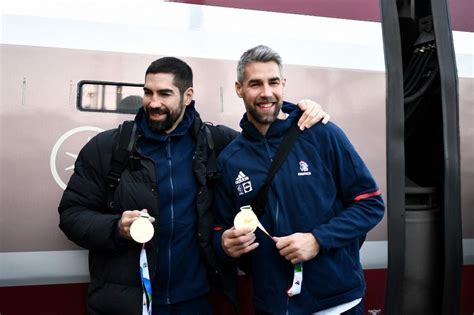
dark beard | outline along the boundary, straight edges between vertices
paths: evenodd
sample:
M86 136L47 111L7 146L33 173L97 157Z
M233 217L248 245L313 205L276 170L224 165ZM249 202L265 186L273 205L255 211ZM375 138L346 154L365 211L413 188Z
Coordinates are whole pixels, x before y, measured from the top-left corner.
M247 110L247 115L250 115L254 120L260 124L264 125L268 125L274 122L278 116L280 112L281 108L281 105L277 104L276 105L275 110L273 114L274 115L269 116L267 115L263 116L258 113L256 108L254 107L249 107Z
M173 126L184 110L184 102L180 104L179 111L177 112L171 113L167 108L163 107L155 109L151 109L151 111L156 112L160 114L166 114L166 119L162 122L155 121L150 119L149 116L149 112L147 111L146 113L148 118L148 122L149 126L153 131L160 132L168 130L173 127Z

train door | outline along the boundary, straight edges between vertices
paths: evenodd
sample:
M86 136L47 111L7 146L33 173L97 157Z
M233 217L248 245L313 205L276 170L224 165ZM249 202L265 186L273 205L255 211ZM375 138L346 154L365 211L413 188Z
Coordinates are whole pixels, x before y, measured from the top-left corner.
M462 252L459 135L457 75L450 20L445 0L422 1L381 1L387 84L387 134L388 236L388 276L385 314L460 314L461 273L463 256Z

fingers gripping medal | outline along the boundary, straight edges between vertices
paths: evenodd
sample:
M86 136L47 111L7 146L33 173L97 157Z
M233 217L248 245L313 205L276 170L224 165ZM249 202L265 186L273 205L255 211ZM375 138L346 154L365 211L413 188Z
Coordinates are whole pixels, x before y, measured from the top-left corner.
M145 212L141 212L139 218L133 222L130 228L130 234L133 240L139 243L145 243L149 241L153 237L154 233L154 229L152 224L149 219L150 219L150 215Z

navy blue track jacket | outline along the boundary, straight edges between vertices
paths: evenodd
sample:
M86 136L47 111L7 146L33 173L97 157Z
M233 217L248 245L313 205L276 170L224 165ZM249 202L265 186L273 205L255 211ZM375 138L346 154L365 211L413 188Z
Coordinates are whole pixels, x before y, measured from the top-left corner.
M293 265L278 253L274 241L260 231L256 231L259 247L249 254L254 284L256 307L272 314L309 314L362 297L365 289L364 275L359 258L358 238L364 235L382 219L384 212L384 204L377 185L366 166L341 129L331 122L326 125L318 124L300 134L272 183L269 191L267 207L261 221L263 226L271 230L275 236L285 236L298 232L313 234L321 246L320 252L315 258L303 263L302 293L288 299L286 292L293 280ZM223 178L216 191L214 209L218 226L215 230L214 246L221 255L225 256L220 244L220 240L223 230L232 227L235 215L243 205L249 205L265 181L271 163L287 130L300 117L300 110L294 109L286 120L275 120L264 137L248 120L245 114L240 124L243 131L220 155L218 160L223 172Z
M195 118L196 113L193 104L187 106L183 120L170 134L153 132L149 127L147 119L142 107L136 117L137 126L142 136L138 142L138 151L145 156L153 160L159 189L159 199L160 209L157 221L159 234L158 245L159 250L156 282L153 283L153 304L170 304L188 300L207 293L208 289L205 267L200 255L198 240L196 236L197 226L195 199L197 192L197 187L193 172L194 139L189 131Z

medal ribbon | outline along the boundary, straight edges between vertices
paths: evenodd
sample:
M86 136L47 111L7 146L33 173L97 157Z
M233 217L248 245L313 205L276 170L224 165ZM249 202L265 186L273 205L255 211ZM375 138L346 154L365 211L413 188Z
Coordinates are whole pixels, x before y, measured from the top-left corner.
M148 267L147 257L144 243L140 255L140 269L141 279L143 291L143 300L142 315L151 315L152 299L152 293L151 284Z
M303 275L303 266L302 262L300 262L294 265L294 276L292 285L287 291L288 296L291 297L300 294L302 285ZM266 231L266 230L261 223L257 217L257 227L262 230L265 234L271 238L273 237ZM242 211L244 210L248 210L252 211L252 207L249 205L245 206L243 206L239 209Z
M302 262L300 262L294 265L294 275L293 282L292 286L288 289L287 293L289 297L300 294L302 285L303 275L303 266Z

